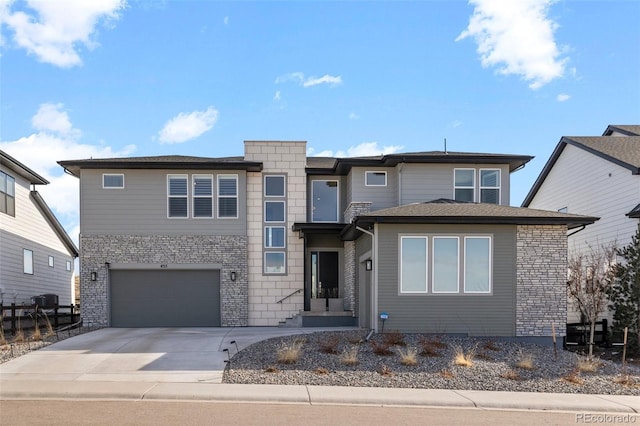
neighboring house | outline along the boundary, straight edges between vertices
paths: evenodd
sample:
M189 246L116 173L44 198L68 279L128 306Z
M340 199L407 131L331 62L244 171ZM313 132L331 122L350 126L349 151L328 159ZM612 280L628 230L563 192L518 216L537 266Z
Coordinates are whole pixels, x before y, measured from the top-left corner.
M640 212L640 125L609 125L601 137L562 137L521 206L527 207L573 213L600 217L599 221L583 230L568 234L568 253L589 253L591 249L600 250L602 246L614 243L619 247L628 245L639 226ZM581 317L577 309L570 309L568 322L578 321Z
M69 305L74 302L72 294L72 280L74 268L74 259L79 256L77 248L40 195L35 189L35 185L47 185L48 181L21 163L4 152L0 151L0 300L3 305L15 304L30 304L32 297L44 294L56 294L60 305Z
M244 157L215 158L170 156L59 161L60 165L80 180L81 248L80 265L84 323L105 326L273 326L283 322L305 326L350 324L377 330L382 326L380 315L386 312L385 329L519 337L551 336L552 323L560 327L566 316L566 229L593 223L598 218L554 212L509 207L510 174L530 162L531 156L442 152L407 153L355 158L306 157L306 142L246 141Z

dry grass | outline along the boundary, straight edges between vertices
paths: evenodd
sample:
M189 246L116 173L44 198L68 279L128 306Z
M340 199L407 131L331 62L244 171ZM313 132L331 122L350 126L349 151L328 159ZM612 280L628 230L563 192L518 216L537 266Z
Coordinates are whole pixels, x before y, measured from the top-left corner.
M37 325L37 323L36 322L36 326L32 334L31 338L33 341L37 341L42 340L42 335L40 329Z
M407 349L398 348L398 352L400 356L400 361L402 365L409 366L414 366L418 364L417 357L417 350L414 348L405 348Z
M264 371L268 373L278 373L280 371L277 367L273 366L267 366Z
M358 346L354 346L349 349L347 349L343 352L341 357L341 361L344 365L353 366L358 364L359 363L358 356Z
M640 387L640 383L631 376L628 374L621 374L620 376L614 379L614 382L623 386L630 387Z
M522 379L521 378L517 371L511 369L505 373L501 374L500 377L510 380L518 381Z
M43 312L46 324L46 327L47 331L45 335L45 338L49 338L54 336L55 335L55 331L54 331L51 323L46 313L47 312Z
M481 359L487 361L493 361L494 359L493 357L486 352L484 351L480 351L476 354L476 358Z
M404 335L401 333L397 331L390 331L390 332L383 334L382 335L382 339L384 343L390 346L405 346L406 344L404 340Z
M442 377L446 379L450 379L454 378L454 374L450 370L444 369L446 370L441 370L439 373Z
M338 352L337 349L340 343L340 337L336 335L333 335L319 342L319 350L324 353L331 354L335 354Z
M381 355L385 356L390 355L394 352L390 349L390 345L385 342L379 343L373 340L371 342L371 347L373 352L377 355Z
M430 340L431 345L436 348L439 349L446 349L448 346L448 344L442 341L440 336L436 336L431 339Z
M7 342L5 337L3 325L4 323L3 317L0 311L0 346L3 346L7 344L9 342Z
M380 367L377 371L380 375L385 376L389 376L393 375L392 369L386 365L382 364Z
M561 378L562 380L575 385L584 385L584 381L580 378L579 372L580 373L577 369L575 369L570 372Z
M283 344L277 351L277 362L284 364L292 364L297 362L301 354L302 347L305 342L305 339L296 339L291 342Z
M459 366L470 367L473 365L473 361L476 355L476 349L475 347L466 352L460 347L455 347L454 364Z
M483 346L484 349L496 352L500 352L500 348L496 346L496 343L492 340L490 340L486 342L485 343Z
M25 334L24 336L24 332L20 327L16 332L15 337L14 335L13 342L16 343L25 343L26 341Z
M327 368L319 367L314 370L314 373L318 375L325 375L329 374L329 370L325 369Z
M578 358L576 367L578 371L583 372L596 372L601 364L600 360L592 357L590 358Z
M535 369L534 357L530 354L520 353L518 357L518 359L515 365L520 369L531 370Z

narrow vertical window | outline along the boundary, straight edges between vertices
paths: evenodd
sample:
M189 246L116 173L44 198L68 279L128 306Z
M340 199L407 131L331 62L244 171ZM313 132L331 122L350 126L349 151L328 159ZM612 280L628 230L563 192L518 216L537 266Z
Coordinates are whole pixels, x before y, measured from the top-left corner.
M48 256L48 266L52 268L54 267L54 256L50 256L52 255Z
M433 293L459 293L459 237L433 237Z
M483 203L500 204L500 176L501 174L499 169L480 169L480 202Z
M465 246L464 251L464 293L491 293L491 239L488 237L465 237L464 242Z
M4 213L11 216L15 217L15 180L12 176L8 175L3 172L0 172L0 212Z
M23 249L23 270L24 274L28 274L33 275L34 271L33 264L33 250Z
M213 218L213 175L193 175L193 218Z
M238 218L238 191L237 187L238 179L237 175L218 175L218 218Z
M475 169L454 169L454 199L458 201L475 202Z
M401 239L401 246L400 261L401 265L400 274L400 279L401 283L400 288L401 293L427 293L427 237L402 237Z
M188 180L186 175L168 175L168 218L188 218Z
M71 271L71 263L70 261L66 261L66 269L67 271Z

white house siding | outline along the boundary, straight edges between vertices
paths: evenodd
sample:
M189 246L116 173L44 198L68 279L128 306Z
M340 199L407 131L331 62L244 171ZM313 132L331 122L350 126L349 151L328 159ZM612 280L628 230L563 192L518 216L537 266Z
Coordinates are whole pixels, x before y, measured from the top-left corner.
M295 291L304 287L304 243L292 229L293 222L306 222L306 142L246 141L245 146L245 160L263 162L263 173L247 172L247 220L249 291L249 326L273 326L304 309L304 292L298 292L280 303L276 303ZM263 175L282 172L287 175L287 220L285 226L287 234L286 263L287 274L283 275L263 275Z
M600 220L569 237L568 242L569 254L589 251L589 246L596 249L615 241L619 247L628 245L638 226L638 219L631 219L625 215L640 201L640 176L632 175L631 171L579 148L567 144L528 207L549 210L558 210L566 207L569 213L600 217ZM574 308L569 310L568 319L571 322L579 320L579 312Z
M60 304L72 304L72 290L73 258L56 233L30 196L30 183L25 179L11 170L2 167L2 171L15 178L15 218L0 212L0 286L3 296L4 303L29 303L32 296L48 293L58 294ZM34 275L23 273L23 249L33 250ZM54 268L48 266L48 256L54 256ZM72 262L71 271L66 270L66 261Z

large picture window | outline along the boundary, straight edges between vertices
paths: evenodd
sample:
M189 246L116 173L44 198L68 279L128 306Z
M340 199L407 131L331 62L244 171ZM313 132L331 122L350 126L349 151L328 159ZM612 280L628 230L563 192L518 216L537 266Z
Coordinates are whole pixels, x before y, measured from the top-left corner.
M0 212L7 214L7 215L15 217L15 178L3 172L0 172Z
M237 175L218 175L218 218L238 218L238 179Z
M338 222L339 190L338 180L314 180L312 183L312 222Z
M213 218L213 175L193 175L193 218Z
M401 262L401 293L427 293L427 237L411 237L401 237L401 252L400 256Z
M465 245L464 254L465 259L464 276L464 289L465 293L489 293L491 289L491 240L487 237L465 237L464 241Z
M188 180L186 175L168 175L168 218L188 218Z

